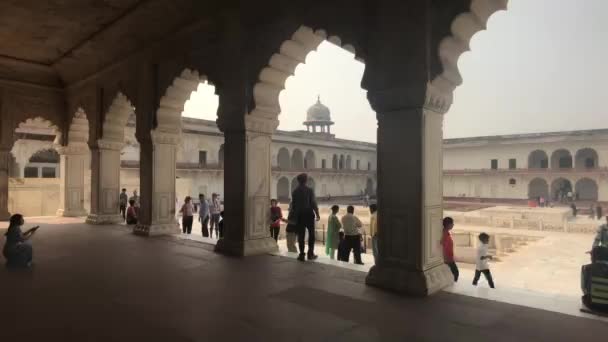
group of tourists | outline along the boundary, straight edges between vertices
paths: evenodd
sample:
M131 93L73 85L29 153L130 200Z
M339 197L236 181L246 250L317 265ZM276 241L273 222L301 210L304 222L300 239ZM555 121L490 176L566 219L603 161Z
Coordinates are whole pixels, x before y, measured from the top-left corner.
M315 238L315 221L320 221L320 215L313 188L306 186L308 178L307 174L301 174L297 176L298 186L293 190L287 218L284 217L276 199L271 200L269 229L271 237L278 241L281 223L286 223L287 248L289 252L299 252L298 257L299 261L314 260L318 257L314 254ZM362 243L362 232L363 225L361 221L354 213L354 207L349 205L346 214L339 219L337 215L340 209L338 205L333 205L328 219L325 246L325 252L333 261L337 256L337 260L348 262L352 251L355 264L364 265L361 259ZM370 227L370 234L372 238L372 247L375 258L377 255L377 238L376 234L377 228L376 221L377 204L369 204L371 214ZM308 235L308 249L306 252L306 235ZM296 248L296 238L298 243L298 248Z
M186 196L183 204L179 210L179 212L182 216L182 234L191 234L194 220L194 215L198 210L199 215L198 219L201 224L201 232L203 237L208 237L213 238L214 231L217 239L223 237L223 219L224 213L221 208L221 202L218 193L212 193L212 197L210 201L206 199L204 194L199 194L199 204L194 207L191 196Z
M119 207L121 215L123 219L127 225L134 225L138 223L139 212L140 204L140 198L138 194L137 190L133 190L132 196L130 197L128 196L126 188L123 188L119 196Z
M490 237L487 233L483 232L478 235L479 243L476 250L475 269L475 274L472 283L475 287L477 285L482 273L484 275L491 289L495 287L489 265L489 261L492 257L489 253L488 249ZM450 232L454 226L454 220L450 217L445 217L443 220L443 235L441 241L443 252L444 261L450 269L453 275L455 283L459 278L459 270L455 261L454 248L454 243Z

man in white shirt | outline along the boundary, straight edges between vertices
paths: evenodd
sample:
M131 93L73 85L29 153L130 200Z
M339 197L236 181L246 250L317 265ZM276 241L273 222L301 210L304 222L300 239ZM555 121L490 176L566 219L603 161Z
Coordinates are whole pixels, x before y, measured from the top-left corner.
M488 283L491 288L495 288L491 273L489 268L489 264L488 260L493 258L488 253L489 235L485 233L481 233L479 236L480 243L477 248L476 263L476 268L475 275L473 281L473 285L476 286L480 277L481 273L483 273Z
M209 210L211 219L209 233L210 231L210 237L213 238L213 232L215 228L216 236L218 239L220 238L219 233L219 222L221 210L221 205L218 194L214 193L213 192Z
M345 240L347 248L347 252L345 253L347 263L349 258L351 249L353 251L355 262L355 264L363 265L361 258L361 236L360 229L363 225L359 218L354 215L354 206L347 206L347 214L342 217L341 221L345 236Z

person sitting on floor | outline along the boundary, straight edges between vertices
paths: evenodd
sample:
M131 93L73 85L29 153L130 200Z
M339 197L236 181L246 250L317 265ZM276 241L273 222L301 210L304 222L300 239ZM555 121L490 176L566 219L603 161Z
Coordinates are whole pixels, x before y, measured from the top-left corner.
M129 202L129 208L127 209L126 220L127 225L134 225L138 223L138 211L136 205L135 207L136 202L134 199L130 199Z
M3 250L3 254L6 259L6 267L23 268L31 267L33 256L33 249L31 243L31 239L38 227L35 227L25 232L22 232L21 227L24 223L24 217L20 214L15 214L10 217L9 228L5 234L6 240Z

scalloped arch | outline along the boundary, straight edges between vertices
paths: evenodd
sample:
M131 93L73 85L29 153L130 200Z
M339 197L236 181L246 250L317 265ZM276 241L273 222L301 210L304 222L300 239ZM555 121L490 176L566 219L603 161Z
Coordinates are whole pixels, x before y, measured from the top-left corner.
M103 125L102 140L123 143L125 139L125 128L129 117L135 110L131 102L123 93L119 92L115 97L110 106L106 114Z
M258 81L254 87L253 93L255 104L255 108L250 114L256 116L277 119L281 111L279 100L279 94L284 89L287 78L294 75L296 67L300 64L305 63L306 58L309 53L316 50L321 43L326 40L354 54L356 53L354 46L350 44L342 45L341 39L337 36L328 36L326 30L320 29L315 31L311 28L306 26L300 26L294 33L291 38L283 42L278 52L272 55L267 66L260 72Z
M458 60L463 53L469 50L469 44L472 37L478 32L486 29L486 25L490 16L496 12L507 9L508 0L472 0L469 12L462 13L455 17L452 23L451 28L452 35L445 37L439 44L438 51L439 57L443 67L443 72L437 76L430 82L430 86L444 94L448 95L451 104L453 90L463 82L457 64Z
M204 75L199 75L198 71L185 68L179 76L174 79L172 83L167 89L161 99L157 113L157 126L155 131L173 134L181 135L181 116L185 106L186 102L198 88L199 84L207 81L209 85L214 86Z
M59 144L61 141L61 131L58 126L54 124L49 120L39 116L33 118L29 118L24 121L20 122L17 126L15 130L17 132L21 130L25 131L33 129L35 130L38 129L50 129L53 134L55 135L54 144Z
M68 145L79 144L87 144L89 139L89 122L87 118L86 114L83 108L79 107L76 111L73 117L69 128L68 135Z

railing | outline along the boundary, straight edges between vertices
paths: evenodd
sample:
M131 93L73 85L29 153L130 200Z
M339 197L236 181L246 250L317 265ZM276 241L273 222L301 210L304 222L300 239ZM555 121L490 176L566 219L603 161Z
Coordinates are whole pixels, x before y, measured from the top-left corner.
M315 173L345 174L370 175L376 174L376 170L363 170L343 169L339 170L337 169L317 168L307 169L303 168L299 169L284 169L277 167L273 167L272 172L300 173L302 172ZM205 163L207 164L177 162L176 169L181 170L200 170L219 171L224 170L224 165L217 163ZM139 161L130 161L124 160L120 162L122 168L135 169L139 168Z
M319 168L290 168L272 167L272 172L296 173L306 172L309 173L322 173L345 174L366 174L371 175L376 174L376 170L348 169Z
M224 168L223 164L212 164L206 163L208 164L190 163L176 163L176 169L181 170L208 170L212 171L219 170L223 170ZM135 169L139 168L139 161L127 161L123 160L121 163L121 168L128 168Z
M594 168L537 168L515 169L471 169L449 170L443 170L444 175L480 174L488 175L489 174L540 174L538 175L547 174L545 175L554 174L574 174L578 173L591 174L608 174L608 167L598 167Z

